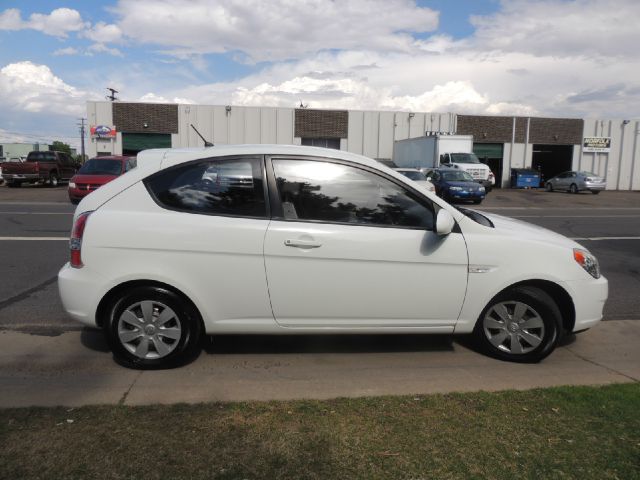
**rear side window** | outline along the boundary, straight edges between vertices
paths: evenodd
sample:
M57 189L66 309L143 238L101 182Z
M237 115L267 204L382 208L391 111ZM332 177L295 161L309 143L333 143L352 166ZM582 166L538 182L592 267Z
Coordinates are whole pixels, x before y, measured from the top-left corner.
M244 158L201 161L161 171L145 180L145 185L158 204L167 209L203 214L255 217L266 217L266 207L261 158Z
M27 161L30 162L47 161L51 161L55 162L56 158L55 153L50 151L37 151L35 152L30 152L27 157Z

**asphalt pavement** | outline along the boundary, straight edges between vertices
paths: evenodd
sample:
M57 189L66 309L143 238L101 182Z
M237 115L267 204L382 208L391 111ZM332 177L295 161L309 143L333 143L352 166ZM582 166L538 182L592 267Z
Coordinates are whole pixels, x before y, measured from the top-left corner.
M605 309L605 322L589 332L571 337L553 355L539 365L517 365L497 361L477 354L464 338L445 336L332 336L272 337L240 336L216 337L195 362L174 372L139 372L123 369L113 362L99 331L83 328L65 316L57 294L56 273L68 259L68 239L74 207L68 203L65 188L30 187L17 189L0 188L0 390L0 406L100 403L166 403L184 401L305 398L521 388L577 383L592 384L640 380L640 321L640 224L640 192L604 192L599 195L533 191L494 190L479 209L537 224L578 240L599 258L604 275L610 280L610 298Z

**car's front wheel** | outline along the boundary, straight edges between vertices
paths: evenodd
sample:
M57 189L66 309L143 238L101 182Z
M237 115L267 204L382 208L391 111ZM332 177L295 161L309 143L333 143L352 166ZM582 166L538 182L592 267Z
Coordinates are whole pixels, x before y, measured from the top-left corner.
M117 362L127 367L143 369L168 368L183 364L197 353L202 333L202 323L199 314L191 304L179 295L169 290L154 286L140 286L124 292L112 302L107 322L104 327L106 337Z
M576 184L571 184L570 189L570 193L575 194L577 194L579 192L578 188Z
M546 190L546 191L551 192L553 191L553 187L552 183L547 182L545 186Z
M478 320L474 333L476 339L484 351L490 355L503 360L526 363L539 362L551 353L555 348L562 333L562 316L556 303L547 293L536 287L523 286L510 289L496 296L485 309Z

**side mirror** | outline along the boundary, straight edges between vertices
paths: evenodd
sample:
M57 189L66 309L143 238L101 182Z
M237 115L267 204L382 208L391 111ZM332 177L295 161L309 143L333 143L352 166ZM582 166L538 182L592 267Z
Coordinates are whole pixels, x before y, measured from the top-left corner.
M436 233L439 235L447 235L452 232L455 224L455 221L451 214L445 209L440 209L437 215L436 222Z

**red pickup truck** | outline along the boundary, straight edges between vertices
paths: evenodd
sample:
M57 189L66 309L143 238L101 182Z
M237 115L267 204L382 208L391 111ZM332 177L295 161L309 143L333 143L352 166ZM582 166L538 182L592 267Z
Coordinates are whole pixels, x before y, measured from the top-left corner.
M25 162L6 162L2 164L2 175L4 179L9 187L18 187L23 183L31 183L42 182L54 187L58 185L60 181L67 181L73 177L78 169L78 164L67 154L63 152L53 151L33 151L28 154Z

